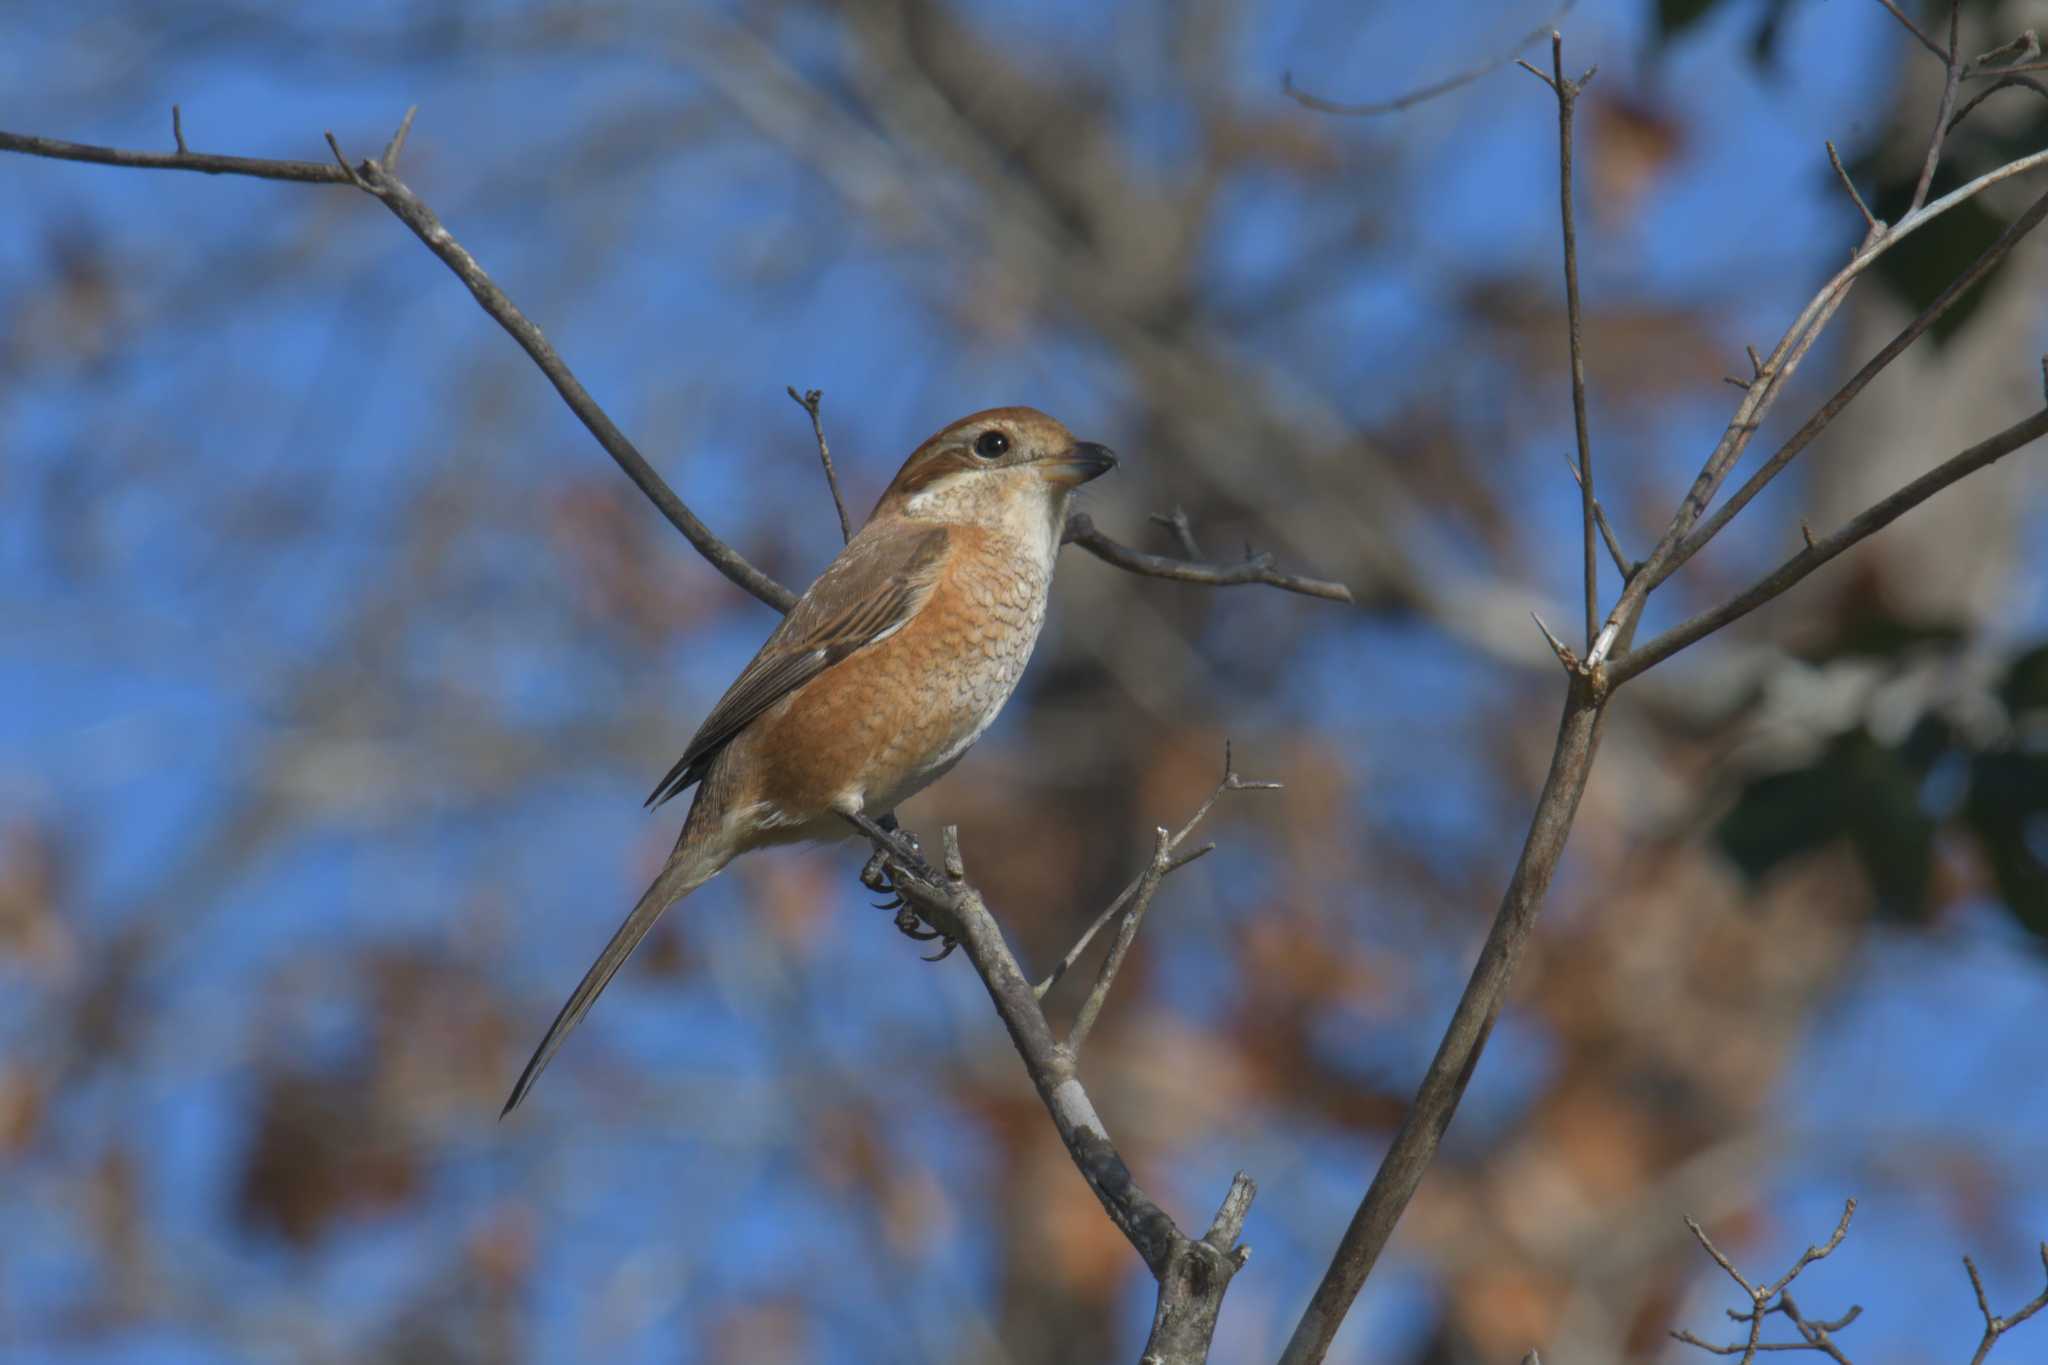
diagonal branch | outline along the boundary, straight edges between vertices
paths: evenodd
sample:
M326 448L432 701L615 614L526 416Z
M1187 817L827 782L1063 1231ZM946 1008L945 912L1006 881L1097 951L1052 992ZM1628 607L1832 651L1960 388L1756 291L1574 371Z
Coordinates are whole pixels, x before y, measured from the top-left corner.
M1467 985L1412 1104L1282 1356L1282 1365L1312 1365L1323 1360L1337 1331L1419 1185L1464 1092L1503 1003L1506 987L1533 927L1589 778L1605 716L1606 693L1596 692L1586 673L1573 673L1551 763L1521 854Z
M1805 546L1780 567L1737 596L1670 629L1614 661L1608 669L1608 686L1616 687L1785 592L1823 564L1885 526L1941 490L2048 433L2048 409L2044 409L1948 459L1863 512L1828 537L1809 538Z
M1355 602L1351 589L1340 583L1279 571L1269 553L1252 554L1239 564L1207 563L1148 553L1123 545L1099 530L1085 512L1069 512L1062 543L1074 544L1103 561L1135 574L1213 587L1259 584L1349 605Z
M1980 256L1849 380L1733 494L1675 550L1651 586L1655 587L1703 548L1861 393L1871 380L1916 341L1966 293L1989 274L2018 242L2048 217L2048 191L2022 212Z
M1070 1053L1078 1057L1093 1028L1116 976L1136 937L1137 932L1161 881L1172 865L1171 834L1163 825L1156 829L1153 854L1122 917L1117 934L1098 974L1097 979L1083 1003L1069 1032L1065 1046Z
M1977 1304L1985 1322L1985 1329L1969 1365L1982 1365L1992 1349L2005 1333L2028 1320L2048 1307L2048 1288L2020 1308L2009 1314L1999 1315L1992 1311L1980 1276L1972 1260L1966 1256L1963 1261L1974 1291ZM2043 1242L2039 1249L2044 1272L2048 1272L2048 1242Z
M1810 1350L1826 1355L1840 1365L1851 1365L1831 1336L1851 1324L1860 1316L1861 1306L1853 1306L1841 1317L1832 1321L1806 1318L1788 1292L1789 1286L1808 1266L1831 1255L1846 1237L1857 1203L1850 1197L1832 1235L1822 1244L1810 1245L1784 1274L1766 1286L1751 1282L1717 1246L1698 1222L1688 1216L1684 1221L1704 1251L1740 1287L1751 1302L1748 1310L1727 1310L1733 1321L1748 1324L1746 1340L1714 1345L1685 1329L1670 1333L1675 1340L1718 1356L1741 1355L1742 1365L1750 1365L1758 1354ZM1762 1341L1764 1319L1774 1313L1786 1317L1800 1334L1800 1341L1771 1343Z
M1224 776L1182 827L1168 838L1165 849L1170 858L1161 876L1171 873L1212 851L1215 845L1207 844L1184 854L1179 851L1189 837L1208 815L1223 794L1232 791L1281 790L1282 783L1243 779L1233 767L1231 745L1226 742ZM1034 987L1034 994L1041 1000L1076 963L1096 936L1117 916L1140 890L1152 870L1149 863L1081 935L1051 972Z
M1225 1290L1249 1254L1237 1241L1256 1189L1249 1176L1238 1173L1206 1235L1193 1239L1143 1190L1111 1139L1082 1082L1073 1049L1056 1041L1033 987L1025 977L979 892L966 881L954 830L946 830L946 872L922 876L919 861L889 835L876 830L875 845L890 861L893 883L906 904L937 931L960 944L979 975L1075 1165L1110 1218L1143 1259L1159 1284L1159 1296L1144 1359L1166 1365L1199 1365L1205 1359Z
M2012 160L1909 213L1881 231L1873 227L1850 260L1804 307L1766 359L1754 360L1755 374L1729 423L1675 512L1667 528L1638 575L1628 583L1610 611L1588 661L1597 667L1626 628L1632 629L1650 591L1668 576L1666 571L1793 374L1845 299L1856 280L1899 242L1942 215L2000 182L2048 164L2048 149Z
M1637 565L1629 559L1612 527L1601 503L1595 498L1591 504L1595 522L1617 572L1624 582L1634 574ZM1576 483L1579 478L1579 469L1567 454L1564 460Z
M183 148L182 119L174 130L182 148L172 153L144 153L0 131L0 149L50 158L145 169L171 169L305 183L353 185L379 200L461 279L481 307L508 332L547 377L567 405L638 488L716 569L762 602L786 612L797 596L716 536L688 508L584 388L536 324L527 318L386 162L372 159L349 165L330 132L327 136L337 163L286 161L193 153ZM387 148L387 159L396 157L411 121L410 112Z
M1166 876L1211 851L1215 846L1208 843L1182 856L1177 851L1226 791L1280 790L1281 783L1243 780L1236 771L1226 742L1224 777L1178 832L1169 832L1165 826L1157 827L1152 857L1143 871L1086 930L1056 968L1033 991L1040 1000L1080 956L1109 920L1121 913L1118 932L1069 1033L1065 1048L1077 1058L1091 1031L1160 883Z
M1291 73L1283 73L1282 91L1303 106L1322 113L1353 117L1369 117L1405 110L1475 82L1508 65L1520 51L1541 40L1574 6L1577 0L1563 0L1549 18L1521 38L1505 53L1459 72L1385 100L1359 103L1339 102L1312 94L1295 86Z

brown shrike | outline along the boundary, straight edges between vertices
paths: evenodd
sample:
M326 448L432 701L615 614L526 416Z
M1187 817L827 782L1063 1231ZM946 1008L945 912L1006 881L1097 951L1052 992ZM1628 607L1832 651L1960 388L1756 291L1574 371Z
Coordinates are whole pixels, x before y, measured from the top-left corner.
M863 527L806 591L714 708L648 801L655 806L696 784L699 788L668 861L562 1008L510 1094L504 1113L515 1107L659 916L742 853L773 844L844 838L873 824L949 770L993 721L1015 688L1039 634L1072 489L1112 469L1115 457L1101 445L1077 441L1060 422L1028 407L990 409L962 419L925 441L904 463Z

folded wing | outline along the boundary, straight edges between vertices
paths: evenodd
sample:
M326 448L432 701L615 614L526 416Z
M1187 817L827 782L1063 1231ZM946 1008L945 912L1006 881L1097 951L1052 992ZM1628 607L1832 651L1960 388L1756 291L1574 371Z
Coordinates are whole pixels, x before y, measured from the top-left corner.
M948 532L943 526L891 532L875 537L857 536L806 592L705 719L681 757L651 793L646 805L659 806L701 779L718 753L753 720L834 664L900 630L927 600L943 563Z

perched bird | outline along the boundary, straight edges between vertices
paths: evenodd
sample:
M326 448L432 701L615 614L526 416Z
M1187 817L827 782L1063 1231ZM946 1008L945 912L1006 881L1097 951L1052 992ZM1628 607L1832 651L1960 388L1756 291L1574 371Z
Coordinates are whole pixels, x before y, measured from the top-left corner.
M745 852L768 845L843 838L866 829L949 770L993 721L1017 684L1039 633L1072 489L1114 467L1114 454L1099 444L1077 441L1061 423L1028 407L985 410L955 422L927 440L905 461L865 524L807 590L722 697L647 802L656 806L697 783L696 796L668 861L562 1008L510 1094L504 1114L520 1103L563 1042L662 913Z

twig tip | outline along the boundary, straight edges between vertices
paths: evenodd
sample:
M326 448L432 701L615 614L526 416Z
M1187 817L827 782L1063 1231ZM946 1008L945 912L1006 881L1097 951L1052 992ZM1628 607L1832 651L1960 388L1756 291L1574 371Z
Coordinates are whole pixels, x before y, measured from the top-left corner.
M1530 615L1547 643L1561 663L1569 670L1576 671L1578 666L1577 657L1563 641L1554 634L1538 614L1532 610Z

